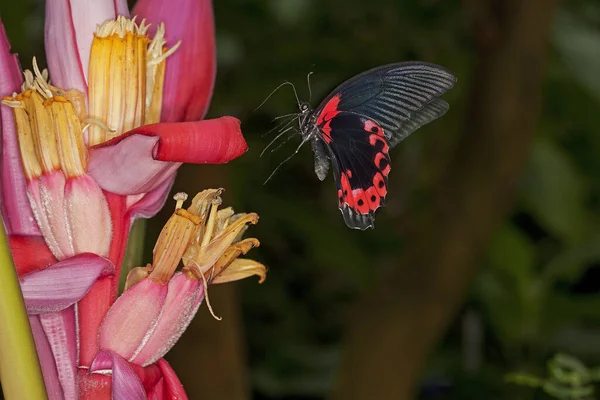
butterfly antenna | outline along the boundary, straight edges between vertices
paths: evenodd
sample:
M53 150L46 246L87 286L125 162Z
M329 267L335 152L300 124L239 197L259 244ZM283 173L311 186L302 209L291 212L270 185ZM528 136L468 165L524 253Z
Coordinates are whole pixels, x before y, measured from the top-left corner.
M310 77L313 73L312 71L310 72L309 72L307 76L307 80L309 95L309 103L311 103L312 97L312 92L311 88Z
M299 97L297 93L297 91L294 84L290 82L286 82L288 83L292 86L297 102L299 109L301 104L301 103L299 99Z
M275 137L263 150L260 155L261 158L263 155L270 146L278 139L283 135L290 130L294 128L295 127L291 126L284 130Z
M264 185L270 180L281 166L292 158L298 153L300 149L308 140L303 140L300 144L296 149L293 154L292 154L280 163L271 174L265 181L263 184Z
M260 105L253 110L254 113L256 111L265 104L275 92L285 85L289 85L292 86L298 105L300 107L300 103L298 95L295 87L294 84L288 81L285 81L275 88Z

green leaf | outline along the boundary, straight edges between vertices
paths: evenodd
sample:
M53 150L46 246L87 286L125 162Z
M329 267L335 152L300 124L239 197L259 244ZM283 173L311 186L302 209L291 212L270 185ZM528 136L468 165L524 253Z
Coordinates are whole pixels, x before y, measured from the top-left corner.
M490 266L496 270L506 275L512 279L520 292L527 291L531 285L532 271L535 256L534 252L535 248L531 242L521 231L511 224L506 224L499 229L494 236L488 257L489 257Z
M532 213L538 222L553 235L567 242L576 242L584 237L589 229L588 223L589 219L585 205L587 190L581 177L570 161L564 150L555 143L547 139L539 139L535 142L532 154L525 176L521 193L522 198L525 208Z
M562 12L558 15L555 27L554 40L557 49L561 56L562 60L573 73L574 77L595 96L600 100L600 79L598 79L598 71L600 71L600 31L591 25L587 25L580 19L578 19L566 12Z
M575 245L569 246L551 260L543 269L542 276L542 280L545 285L550 287L557 281L564 281L569 283L573 283L581 278L590 264L600 261L600 237L595 237Z

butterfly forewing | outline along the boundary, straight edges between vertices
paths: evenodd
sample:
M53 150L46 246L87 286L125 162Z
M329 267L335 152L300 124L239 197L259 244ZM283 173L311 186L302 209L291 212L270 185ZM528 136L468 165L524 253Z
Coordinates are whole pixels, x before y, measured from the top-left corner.
M419 62L407 62L387 65L372 69L356 76L338 86L321 104L316 110L318 114L327 109L330 102L336 102L336 108L341 111L353 112L374 120L385 130L390 146L393 147L415 130L441 116L448 110L448 104L438 98L455 84L456 78L446 69L437 65Z

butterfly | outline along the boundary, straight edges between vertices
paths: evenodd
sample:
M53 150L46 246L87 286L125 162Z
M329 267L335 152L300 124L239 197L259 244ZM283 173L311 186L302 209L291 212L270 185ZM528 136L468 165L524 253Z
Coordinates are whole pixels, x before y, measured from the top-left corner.
M295 154L303 144L310 141L314 155L314 171L321 182L326 178L331 164L333 168L333 176L337 189L338 204L347 227L363 230L374 227L375 211L384 206L388 188L388 179L391 168L390 150L418 128L444 115L450 106L439 97L453 87L457 79L444 67L422 62L402 62L377 67L357 75L342 83L325 98L316 109L312 109L309 103L298 101L299 113L292 114L298 121L302 141Z

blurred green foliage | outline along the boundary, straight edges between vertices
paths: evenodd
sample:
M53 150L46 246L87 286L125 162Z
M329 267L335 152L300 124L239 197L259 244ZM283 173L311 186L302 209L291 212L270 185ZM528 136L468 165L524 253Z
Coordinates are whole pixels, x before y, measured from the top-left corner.
M551 397L564 400L590 400L594 398L594 384L600 380L600 371L598 368L590 369L577 359L571 356L563 354L557 354L547 363L547 369L549 374L549 378L539 378L531 375L519 373L512 373L506 376L507 382L513 383L534 388L540 388Z
M341 0L215 0L219 70L210 116L235 115L241 119L251 151L228 166L229 190L226 201L239 210L259 212L262 221L250 231L263 245L251 254L270 267L267 283L259 286L253 281L243 283L244 320L254 391L257 399L319 399L329 392L339 359L339 346L350 304L378 274L392 267L403 250L402 225L421 209L429 189L453 153L462 123L470 117L465 111L475 56L468 3L455 0L378 0L349 2ZM591 363L600 363L600 92L600 5L594 0L563 1L553 32L545 86L543 108L536 139L513 211L498 231L481 265L466 305L435 353L423 382L423 399L543 398L547 395L505 383L503 376L517 369L540 375L546 359L559 350ZM342 80L375 65L411 59L441 63L455 72L460 82L446 97L452 108L444 118L420 130L394 151L388 207L378 213L376 230L365 232L347 230L338 211L332 178L320 183L312 170L312 152L307 148L284 166L265 187L261 183L297 144L297 140L259 159L260 152L273 136L260 136L274 126L270 119L297 110L292 92L283 89L257 111L253 111L275 86L287 79L297 84L301 97L308 100L305 77L312 70L313 106ZM42 55L42 1L1 2L0 12L15 50L20 52L26 68L32 55Z

